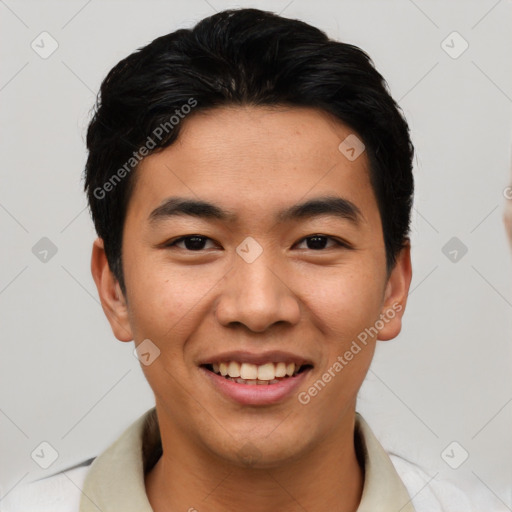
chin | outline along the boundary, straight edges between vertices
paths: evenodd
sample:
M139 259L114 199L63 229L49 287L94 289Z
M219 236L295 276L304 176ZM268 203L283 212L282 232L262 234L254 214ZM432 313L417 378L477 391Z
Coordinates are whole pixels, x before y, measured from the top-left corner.
M238 437L235 443L232 437L216 443L215 447L210 444L210 450L227 463L243 468L252 469L270 469L280 467L294 461L307 451L307 446L314 443L308 443L298 429L295 427L291 433L284 432L279 435L275 433L260 435L254 435L246 434ZM225 443L229 443L228 447Z

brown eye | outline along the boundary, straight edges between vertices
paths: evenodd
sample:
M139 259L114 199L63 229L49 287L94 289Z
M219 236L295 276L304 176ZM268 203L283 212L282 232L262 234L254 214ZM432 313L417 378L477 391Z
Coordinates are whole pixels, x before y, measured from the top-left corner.
M299 242L299 245L306 243L306 247L298 247L301 248L306 248L312 250L320 251L324 249L338 246L341 247L348 247L347 245L337 240L332 237L325 235L316 234L306 237ZM327 243L332 242L330 246Z
M204 249L208 241L213 242L207 237L199 235L190 235L188 236L181 237L168 245L168 247L176 247L188 250L189 251L200 251Z

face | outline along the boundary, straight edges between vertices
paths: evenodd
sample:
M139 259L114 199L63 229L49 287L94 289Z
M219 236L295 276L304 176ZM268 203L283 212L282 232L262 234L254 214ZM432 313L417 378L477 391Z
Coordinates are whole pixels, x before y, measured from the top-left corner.
M125 221L122 253L127 296L123 297L107 266L100 239L95 244L92 266L104 308L116 336L123 341L145 342L148 364L141 365L155 396L161 427L197 449L226 461L268 467L301 457L353 428L356 396L371 361L376 339L390 339L398 334L410 278L409 249L403 249L392 272L388 276L380 214L370 182L366 152L355 159L352 151L338 147L354 131L319 110L303 108L226 107L196 114L185 120L177 143L141 161ZM247 445L258 454L247 456Z

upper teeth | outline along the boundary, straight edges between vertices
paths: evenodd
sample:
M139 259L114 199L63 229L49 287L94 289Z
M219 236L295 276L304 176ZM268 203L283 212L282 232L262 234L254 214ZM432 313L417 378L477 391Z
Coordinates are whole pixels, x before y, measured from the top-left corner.
M258 365L247 363L239 363L235 361L216 363L212 365L215 373L219 373L223 376L228 376L234 378L241 378L245 380L263 380L270 381L276 378L294 375L300 366L296 367L295 363L287 363L282 362L274 363L270 362L262 365Z

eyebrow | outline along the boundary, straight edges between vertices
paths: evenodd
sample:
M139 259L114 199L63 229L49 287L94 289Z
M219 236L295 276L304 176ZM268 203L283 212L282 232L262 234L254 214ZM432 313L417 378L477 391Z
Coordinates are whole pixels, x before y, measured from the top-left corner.
M296 204L277 213L276 219L281 222L312 218L324 215L329 215L344 219L358 225L364 217L358 207L349 200L336 196L322 196ZM237 217L234 212L227 210L207 201L176 197L169 197L150 213L148 219L151 225L176 216L189 216L206 219L213 219L228 222L236 221Z

